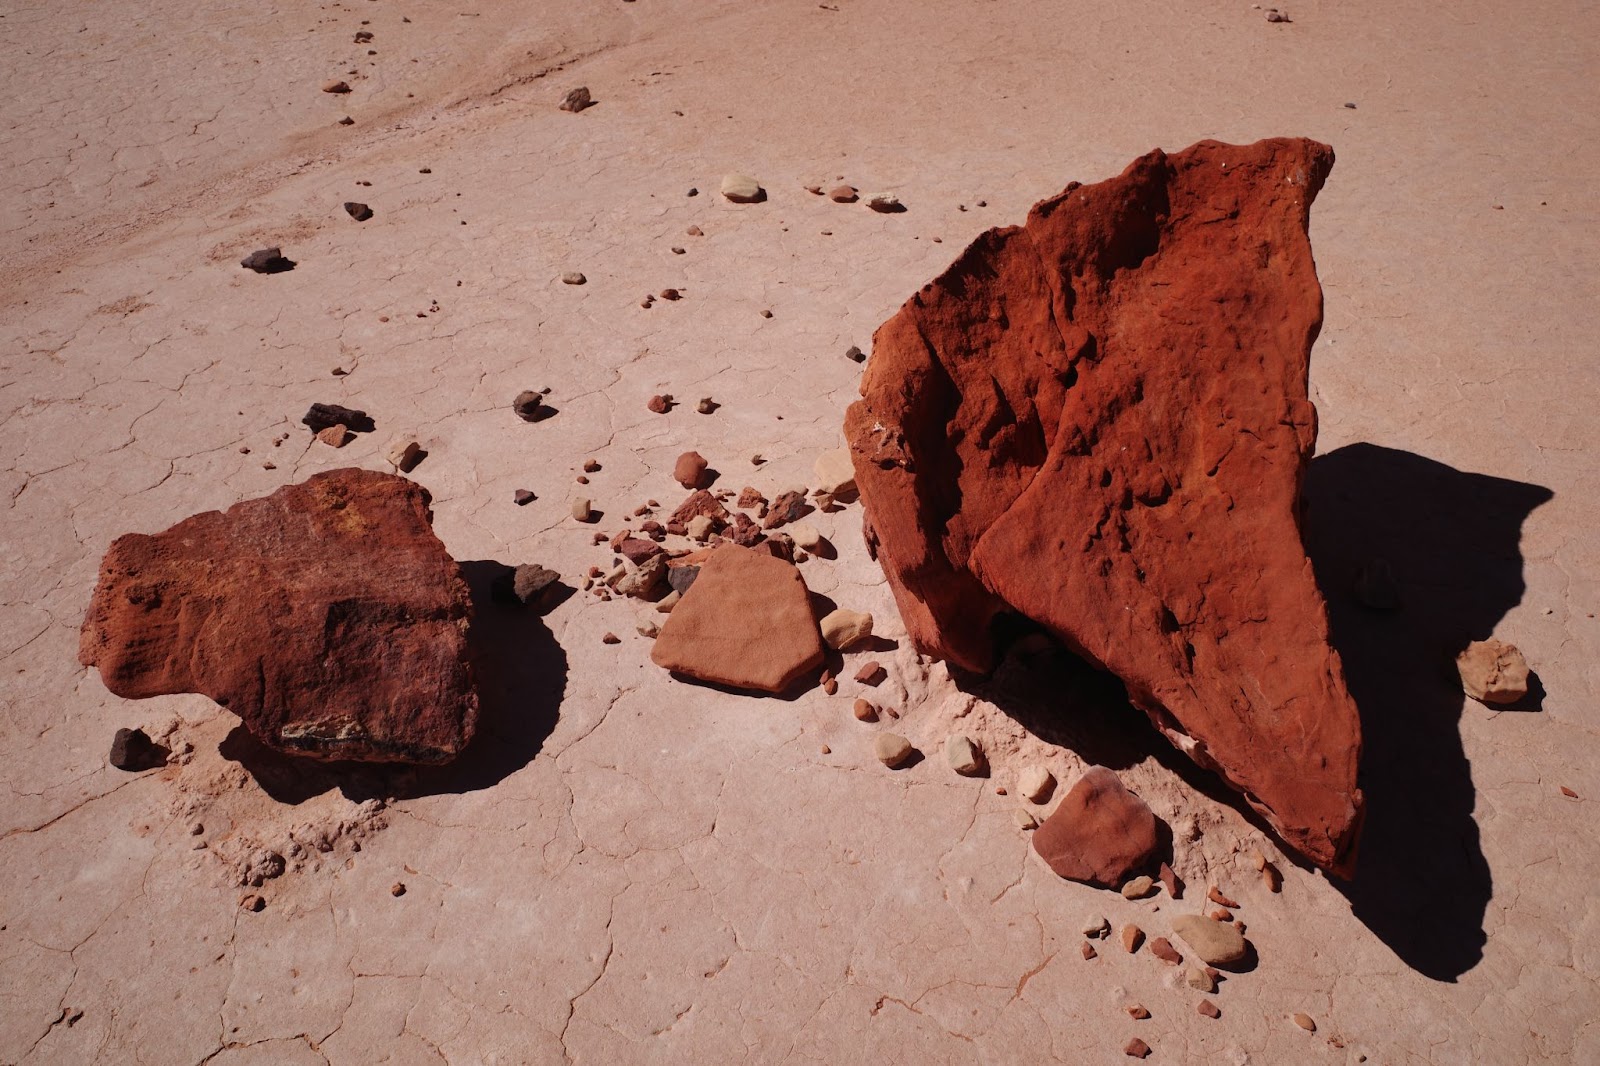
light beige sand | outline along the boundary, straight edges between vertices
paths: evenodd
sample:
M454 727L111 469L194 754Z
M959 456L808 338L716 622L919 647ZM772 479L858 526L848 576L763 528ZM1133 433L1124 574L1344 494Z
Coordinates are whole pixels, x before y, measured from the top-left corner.
M1277 26L1247 5L838 0L439 5L282 3L21 5L0 18L0 452L0 653L0 1062L299 1063L750 1061L1115 1062L1135 1034L1165 1063L1600 1061L1600 846L1594 833L1600 524L1594 500L1600 285L1600 27L1584 5L1305 3ZM1362 440L1555 494L1441 476L1460 498L1408 495L1409 460L1345 468L1343 504L1326 476L1318 516L1391 505L1416 613L1364 663L1399 692L1438 691L1441 607L1522 647L1548 691L1539 714L1399 703L1376 731L1367 866L1353 890L1296 867L1135 719L1086 723L1039 681L963 693L907 649L881 575L859 544L859 506L816 519L841 556L803 566L812 589L874 614L894 650L849 654L839 696L757 701L672 682L651 665L634 603L574 596L540 625L497 616L487 744L454 773L295 779L241 751L232 717L198 696L125 703L76 664L77 628L106 545L342 464L378 467L388 437L414 432L431 453L413 475L434 493L437 530L460 560L538 561L573 578L608 557L565 515L581 460L601 459L589 488L609 533L645 497L676 501L672 458L697 447L733 489L804 484L818 451L833 447L860 368L843 357L969 240L1073 180L1100 180L1151 147L1287 134L1331 142L1340 159L1312 217L1328 318L1312 364L1325 453ZM1186 899L1136 902L1059 881L1030 854L1003 787L1036 760L1068 780L1086 760L1109 761L1176 828ZM1085 963L1077 929L1093 913L1161 935L1214 881L1239 900L1260 965L1224 983L1211 1021L1175 970L1109 943ZM893 668L881 695L929 759L897 774L876 765L848 675L870 654ZM105 766L112 731L145 725L193 754L164 772L132 776ZM364 407L380 427L340 452L308 441L297 419L313 400ZM985 740L994 777L956 778L937 749L956 727ZM894 217L808 195L839 177L908 205ZM290 871L254 890L234 881L258 846L288 855ZM508 408L518 390L549 386L557 417L526 426ZM737 207L714 195L724 172L761 178L769 201ZM239 257L275 243L300 266L270 278L240 270ZM1262 888L1248 856L1258 847L1285 869L1281 896ZM556 104L581 83L599 104L575 116ZM665 417L644 409L663 390L688 403ZM343 200L371 203L372 222L349 221ZM669 285L685 299L638 306Z

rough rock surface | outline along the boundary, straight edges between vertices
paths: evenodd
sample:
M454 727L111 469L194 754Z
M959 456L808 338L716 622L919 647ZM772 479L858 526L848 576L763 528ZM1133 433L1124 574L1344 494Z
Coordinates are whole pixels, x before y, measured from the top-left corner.
M1307 395L1308 356L1321 325L1322 301L1307 235L1310 205L1334 161L1331 149L1307 139L1275 139L1241 147L1205 141L1173 156L1154 150L1108 182L1068 188L1033 208L1024 227L988 231L878 330L870 365L845 423L874 546L918 648L978 672L993 666L990 623L1000 613L1017 612L1043 625L1075 652L1121 677L1134 701L1179 748L1226 779L1300 852L1324 868L1349 873L1363 805L1355 780L1361 732L1298 527L1300 488L1316 437L1316 412Z
M1145 802L1126 789L1113 771L1096 765L1084 773L1033 836L1033 848L1059 876L1109 888L1118 887L1134 871L1149 863L1159 844L1156 817Z
M1464 691L1474 699L1490 705L1514 703L1528 695L1530 669L1520 650L1508 643L1492 639L1472 642L1457 658L1457 667Z
M1243 935L1234 923L1217 921L1201 915L1185 914L1173 918L1173 931L1183 939L1200 959L1212 966L1230 965L1244 959L1247 954L1247 946Z
M478 706L465 641L470 612L467 586L430 525L429 492L396 475L340 468L222 511L200 513L159 534L120 536L107 551L81 633L80 660L99 669L107 689L126 698L200 692L237 714L260 741L278 750L326 759L436 763L450 760L471 740Z
M799 569L765 552L725 543L709 550L696 576L668 617L650 653L653 661L668 670L704 681L745 689L778 693L823 662L823 645Z

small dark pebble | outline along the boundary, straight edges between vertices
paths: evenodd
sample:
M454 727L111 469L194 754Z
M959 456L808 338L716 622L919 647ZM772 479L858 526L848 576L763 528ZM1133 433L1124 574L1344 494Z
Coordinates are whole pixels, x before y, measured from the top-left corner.
M130 729L122 728L115 733L110 749L109 760L111 765L124 771L137 772L155 768L165 763L167 752L160 746L155 744L142 729Z
M339 125L349 126L355 124L355 120L349 116L345 116L338 121Z
M296 266L295 262L283 256L279 247L271 247L254 251L241 260L241 266L258 273L271 274L290 271Z
M316 433L335 425L341 425L354 432L371 432L375 430L375 422L366 412L333 404L313 403L301 421Z
M848 358L858 363L866 361L866 354L857 346L852 345L845 353Z
M519 506L524 506L534 501L536 497L532 491L524 489L516 489L513 494L514 502Z
M367 204L356 202L344 202L343 207L353 220L363 223L373 217L373 212Z

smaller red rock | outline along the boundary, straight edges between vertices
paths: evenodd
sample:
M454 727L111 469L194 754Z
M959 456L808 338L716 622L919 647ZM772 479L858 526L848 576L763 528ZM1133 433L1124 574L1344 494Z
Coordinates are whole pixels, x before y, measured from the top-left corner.
M1121 938L1126 951L1131 954L1137 952L1144 940L1144 932L1137 925L1129 924L1122 927Z
M620 637L613 633L607 631L602 638L603 644L614 645L620 643Z
M861 667L854 676L856 681L874 688L886 678L887 674L883 667L876 661L870 661Z
M1125 1055L1141 1059L1145 1058L1151 1053L1151 1049L1142 1039L1134 1038L1125 1046Z
M1168 863L1160 863L1159 878L1165 888L1168 895L1175 900L1182 898L1183 884Z
M1183 957L1172 945L1166 937L1155 937L1150 942L1151 953L1160 959L1172 965L1178 965L1182 963Z
M1198 1013L1208 1018L1217 1019L1220 1015L1220 1010L1213 1002L1207 999L1201 1001L1197 1008Z
M1563 785L1560 789L1561 794L1569 798L1579 798L1578 793L1568 787Z
M1150 1012L1141 1005L1136 1004L1126 1008L1128 1015L1135 1020L1146 1020L1150 1018Z
M407 890L405 884L400 882L397 882L391 886L390 892L393 897L399 897L405 895Z
M1221 893L1217 886L1212 885L1208 887L1207 898L1221 906L1231 908L1238 908L1239 904L1228 897Z
M658 414L664 414L669 412L672 406L672 399L670 394L664 394L662 395L653 395L647 403L648 410Z
M1093 945L1088 941L1084 941L1081 946L1081 952L1084 960L1091 960L1097 957L1097 952Z
M675 464L673 476L683 487L691 490L703 488L708 462L696 451L681 453Z

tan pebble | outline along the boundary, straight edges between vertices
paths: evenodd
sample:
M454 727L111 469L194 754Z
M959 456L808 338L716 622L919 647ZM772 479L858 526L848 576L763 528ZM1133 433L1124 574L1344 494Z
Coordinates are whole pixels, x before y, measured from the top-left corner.
M837 693L838 687L838 683L836 678L830 676L822 679L821 686L827 695L833 695Z
M870 613L838 608L821 619L819 626L824 643L832 649L843 650L871 636L873 628L873 617ZM857 680L864 680L858 673Z
M1282 879L1280 873L1272 863L1266 863L1261 871L1264 884L1270 892L1277 893L1281 891Z
M905 764L911 757L915 750L908 739L896 733L884 732L877 735L874 744L875 756L888 768L897 768Z
M591 501L587 498L578 497L572 500L570 507L571 517L580 522L589 522L592 518L592 508Z
M1031 830L1036 828L1038 824L1037 820L1032 813L1024 809L1018 808L1013 811L1013 818L1019 829L1026 831Z
M1190 967L1186 973L1185 978L1187 984L1192 988L1207 993L1216 992L1216 982L1205 970L1197 967Z
M1253 849L1249 856L1252 863L1258 871L1264 869L1267 864L1267 860L1259 849Z
M1231 922L1234 920L1234 915L1227 910L1218 908L1211 911L1207 916L1216 921Z
M821 754L826 755L831 754L831 747L826 744L822 744L819 749Z
M1007 789L1003 786L997 786L995 789L995 794L1001 796L1007 795Z
M673 590L655 604L655 610L659 613L670 613L679 601L681 599L681 595L677 590Z
M1111 927L1109 922L1104 916L1096 915L1086 919L1080 931L1087 937L1104 939L1110 935Z
M582 467L585 472L597 472L601 469L601 465L597 458L591 457L584 460Z
M1149 876L1141 875L1130 880L1122 886L1121 893L1125 898L1131 900L1143 898L1151 892L1154 886L1153 880Z
M636 627L636 631L642 636L646 638L656 638L659 634L659 628L655 623L646 621L639 623Z
M1025 768L1019 775L1017 783L1019 793L1032 802L1042 803L1049 799L1055 784L1055 778L1047 768L1041 765L1033 765Z
M1296 1025L1308 1032L1314 1032L1318 1029L1315 1021L1308 1015L1302 1012L1296 1012L1292 1015L1292 1019Z

